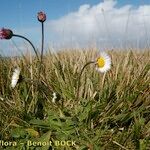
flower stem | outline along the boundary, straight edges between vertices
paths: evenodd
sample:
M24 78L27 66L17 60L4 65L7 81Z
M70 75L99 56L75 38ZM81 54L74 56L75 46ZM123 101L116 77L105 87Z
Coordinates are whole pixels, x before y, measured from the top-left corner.
M41 76L39 75L41 75L41 71L43 68L43 58L44 44L44 24L45 23L41 22L42 28L42 40L41 47L41 51L40 58L41 56L40 61L40 63L38 67L39 67L38 70L38 80L37 78L38 82L42 82L39 80L41 80ZM43 104L40 100L39 98L38 98L36 104L37 105L37 109L36 116L41 118L41 120L43 117L43 116L42 114L42 117L39 117L41 116L37 113L40 112L43 114L43 109ZM38 83L36 89L37 87L37 97L40 97L39 96L39 90L40 88ZM45 88L44 92L46 90Z
M45 23L41 22L42 28L42 40L41 47L41 51L40 58L41 56L40 61L40 62L38 74L38 80L40 80L40 75L43 64L43 58L44 44L44 24Z
M33 49L35 53L38 60L39 60L39 57L37 51L31 41L27 38L21 35L15 34L13 34L13 36L22 38L23 39L24 39L29 42Z
M42 25L42 40L41 53L41 63L42 65L43 57L44 45L44 23L42 22L41 21Z
M81 84L80 80L81 82L81 77L84 70L87 66L93 63L95 63L95 61L89 61L91 62L87 62L83 67L84 68L82 68L77 81L78 81L77 87L77 91L76 100L78 100L79 96L80 84Z

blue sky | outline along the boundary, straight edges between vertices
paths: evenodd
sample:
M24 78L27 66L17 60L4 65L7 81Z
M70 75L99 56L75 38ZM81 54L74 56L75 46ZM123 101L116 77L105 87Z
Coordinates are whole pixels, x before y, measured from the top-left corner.
M1 0L0 11L1 9L0 17L1 19L0 24L1 28L2 26L13 27L21 27L25 25L28 27L28 26L37 25L36 15L38 11L42 10L46 12L47 13L47 17L49 20L52 19L57 19L69 13L70 12L75 11L83 4L87 4L85 3L92 5L96 4L100 2L100 0L12 0L14 1L6 0Z
M104 1L102 0L11 0L13 1L7 0L1 0L0 11L1 12L0 15L1 20L0 23L0 27L6 26L7 27L15 27L21 28L19 27L25 26L29 27L33 25L37 25L37 22L35 18L38 11L43 10L47 13L47 16L49 20L52 19L57 19L71 12L78 10L79 7L84 4L88 4L92 5L99 4L97 3ZM118 0L118 6L120 6L128 4L133 4L135 7L142 4L150 4L150 1L148 0Z
M37 20L36 16L38 11L42 10L46 12L47 16L46 28L45 31L48 35L46 36L47 43L51 41L57 45L60 41L64 41L65 45L71 45L69 39L75 40L82 35L82 39L86 38L81 45L84 45L91 38L87 38L87 33L91 36L91 30L95 38L99 37L99 40L95 40L97 42L105 39L108 44L111 39L107 39L109 34L113 39L113 32L114 25L113 21L114 19L118 20L119 16L123 12L126 16L125 21L122 27L128 26L126 27L130 28L130 23L134 25L138 22L141 27L144 21L144 30L141 34L145 34L149 35L149 22L147 22L150 12L147 11L147 7L141 8L139 6L150 6L150 0L116 0L116 4L107 1L113 1L111 0L105 0L105 2L102 0L11 0L13 1L7 0L1 0L0 11L0 28L4 27L9 28L18 33L23 34L28 37L32 39L36 44L40 42L40 38L36 38L40 36L40 24ZM99 35L97 35L97 31L93 29L95 29L96 25L90 25L93 19L93 16L90 14L96 14L95 17L97 22L97 26L99 26L99 22L103 19L104 25L100 26L105 26L104 30L111 33L102 33L99 30ZM96 9L103 8L113 13L113 16L117 15L112 21L110 15L104 14L105 16L99 20L100 16L98 15ZM132 17L135 18L131 13L139 13L146 16L145 19L141 24L141 20L136 20L132 23L131 23ZM84 33L81 33L82 29L75 29L75 26L73 27L74 24L77 24L77 27L80 28L77 23L80 19L85 21L83 22L88 24L84 27ZM6 44L8 45L7 50L9 47L8 42L0 41L0 51ZM117 31L118 40L124 37L119 37L121 31ZM99 36L103 34L108 35L103 39ZM73 22L72 29L69 25L65 25ZM76 30L75 33L80 31L77 36L73 31ZM88 19L85 11L90 16ZM131 8L126 8L129 4ZM127 25L127 20L131 21ZM108 22L112 22L111 26ZM131 16L130 19L126 17ZM63 39L67 37L68 35L68 39ZM60 31L63 32L60 35ZM86 20L91 20L89 22ZM19 42L15 40L16 43ZM120 13L120 10L123 11ZM33 31L35 28L35 32ZM113 41L113 43L117 43ZM118 19L117 17L118 14ZM122 35L125 36L127 35ZM135 36L137 35L132 35Z

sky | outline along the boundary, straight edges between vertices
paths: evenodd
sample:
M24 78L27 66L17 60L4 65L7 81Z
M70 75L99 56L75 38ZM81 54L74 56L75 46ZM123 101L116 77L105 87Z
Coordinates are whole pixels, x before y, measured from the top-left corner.
M34 43L36 48L40 48L41 42L41 24L37 20L37 12L43 11L47 14L47 19L44 23L45 31L45 49L49 48L56 50L63 48L81 48L96 47L101 49L124 48L142 48L149 47L150 39L150 0L37 0L39 1L31 0L1 0L0 11L0 28L8 28L12 30L15 34L20 34L30 39ZM20 51L23 52L30 47L24 40L14 37L10 40L0 40L0 55L17 55Z

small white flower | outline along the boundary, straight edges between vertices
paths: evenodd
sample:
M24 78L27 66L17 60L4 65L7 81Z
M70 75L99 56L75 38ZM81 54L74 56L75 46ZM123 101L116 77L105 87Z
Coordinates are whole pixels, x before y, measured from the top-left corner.
M20 75L21 69L19 68L15 68L15 69L12 76L11 85L12 88L16 88L15 87L18 82Z
M111 60L110 56L109 56L104 52L103 52L99 55L101 56L97 59L96 64L96 70L103 73L108 71L111 67Z
M119 131L123 131L124 129L124 127L120 128L119 127Z
M57 97L55 92L53 92L53 96L52 101L54 104L56 101L56 99Z

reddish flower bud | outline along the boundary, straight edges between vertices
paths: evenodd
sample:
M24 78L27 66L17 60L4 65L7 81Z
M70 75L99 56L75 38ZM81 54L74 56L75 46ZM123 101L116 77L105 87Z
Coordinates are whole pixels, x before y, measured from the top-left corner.
M43 12L38 12L38 16L37 17L40 22L44 22L46 19L46 14Z
M13 32L9 29L2 28L0 31L0 39L11 39L13 35Z

